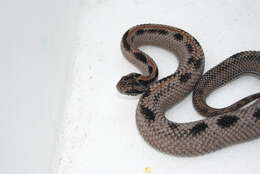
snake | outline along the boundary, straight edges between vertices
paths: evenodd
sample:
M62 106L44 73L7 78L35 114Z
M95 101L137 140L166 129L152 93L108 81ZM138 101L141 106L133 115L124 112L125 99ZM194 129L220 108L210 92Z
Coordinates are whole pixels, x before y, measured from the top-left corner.
M167 154L186 157L202 155L222 149L222 148L256 139L260 136L260 93L256 93L243 98L227 107L219 108L213 108L207 104L206 99L213 91L236 79L245 74L260 76L260 51L243 51L233 55L204 73L205 59L204 53L200 44L192 35L181 29L171 26L159 24L142 24L134 26L125 32L121 40L121 49L122 53L129 61L139 69L141 73L131 73L122 77L116 85L120 93L134 96L141 95L136 110L136 124L140 134L146 142L159 151ZM167 49L173 53L178 59L178 67L174 73L158 80L158 68L154 60L139 48L144 45L151 45ZM181 123L175 122L166 118L165 113L171 108L185 98L192 90L192 103L196 110L204 117L200 120Z

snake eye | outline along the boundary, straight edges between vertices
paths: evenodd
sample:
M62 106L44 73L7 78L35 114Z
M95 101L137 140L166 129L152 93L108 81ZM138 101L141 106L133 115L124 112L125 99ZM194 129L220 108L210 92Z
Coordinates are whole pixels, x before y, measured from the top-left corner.
M123 81L127 81L129 79L125 76L123 77L122 78Z

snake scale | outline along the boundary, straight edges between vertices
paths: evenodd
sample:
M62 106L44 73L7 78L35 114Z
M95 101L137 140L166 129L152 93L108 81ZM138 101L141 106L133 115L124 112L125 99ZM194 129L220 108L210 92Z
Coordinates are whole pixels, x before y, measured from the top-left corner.
M211 92L243 74L248 73L260 75L260 52L256 51L246 51L238 53L228 58L208 71L203 75L205 59L203 51L199 43L195 38L185 31L171 26L156 24L144 24L132 27L123 35L121 43L121 49L123 54L127 59L141 70L142 74L136 73L131 73L121 78L117 85L117 89L123 94L132 95L142 94L137 107L136 114L136 122L138 129L144 140L157 150L170 154L180 156L196 156L215 151L231 145L240 143L254 139L260 136L260 96L260 92L244 98L227 107L218 109L208 106L206 102L206 98ZM158 76L158 69L156 64L153 59L138 48L143 45L153 45L165 48L175 53L179 60L179 65L176 72L164 78L157 80ZM165 112L171 107L176 104L191 92L193 90L193 105L198 112L205 117L204 119L185 123L178 123L168 120L165 116Z

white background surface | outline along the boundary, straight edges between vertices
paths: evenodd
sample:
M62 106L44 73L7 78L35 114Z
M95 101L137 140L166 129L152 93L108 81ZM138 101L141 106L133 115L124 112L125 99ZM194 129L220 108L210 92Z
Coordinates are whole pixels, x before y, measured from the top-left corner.
M133 25L144 23L158 23L171 25L184 29L196 37L203 47L206 58L206 70L212 67L231 55L244 50L259 50L260 12L260 2L255 0L250 2L241 0L195 1L190 0L180 1L132 0L128 1L82 0L83 12L81 16L78 51L74 53L77 57L73 73L74 80L71 93L68 99L63 126L59 141L59 151L56 157L56 173L61 174L112 173L137 174L145 173L144 168L149 167L154 174L171 173L184 174L188 173L213 174L221 173L254 174L259 173L258 158L260 154L260 139L221 150L211 154L193 158L182 158L163 154L153 149L145 143L138 133L135 123L135 113L138 97L128 97L120 95L116 90L115 85L121 76L137 70L128 62L124 59L120 51L120 40L124 32ZM217 91L208 98L209 104L216 107L226 106L245 96L259 91L260 82L254 77L245 76L229 84ZM167 51L157 48L145 47L141 48L154 57L159 66L160 78L174 72L177 66L177 59ZM197 120L203 118L193 109L190 95L185 100L173 108L167 113L167 117L172 120L182 122Z
M121 54L119 47L121 37L128 28L134 25L144 23L160 23L174 26L184 29L196 37L203 47L206 58L206 70L235 53L245 50L259 50L260 12L260 2L256 0L249 1L237 0L200 1L190 0L178 1L172 0L158 1L130 0L126 1L108 0L48 0L42 1L22 0L1 1L0 12L1 25L0 34L1 75L0 124L0 173L7 174L20 173L28 174L51 173L51 166L54 157L53 173L64 174L111 173L140 174L145 173L144 168L149 167L154 174L165 173L176 173L180 174L191 173L233 173L254 174L259 173L258 157L260 153L260 140L238 145L204 156L193 158L181 158L163 154L153 149L142 140L137 131L135 123L135 110L139 98L122 96L116 91L115 85L122 75L137 70L125 60ZM259 91L260 82L254 77L244 77L216 91L208 98L209 104L216 107L225 106L232 103L240 98ZM160 78L173 73L178 65L175 57L167 51L156 48L144 47L145 51L155 58L160 70ZM190 95L182 102L167 113L168 118L175 121L183 122L201 119L192 106ZM53 154L57 128L60 123L60 116L65 109L65 113L56 150L55 157ZM63 109L65 89L70 89L65 108ZM73 75L73 84L68 78ZM69 71L74 65L73 74ZM78 23L79 30L75 30Z
M67 89L73 60L72 56L76 30L75 26L78 16L79 2L67 0L2 0L0 3L0 72L0 134L0 174L47 174L51 173L53 158L57 136L57 128L59 128L61 116L64 110L65 89Z

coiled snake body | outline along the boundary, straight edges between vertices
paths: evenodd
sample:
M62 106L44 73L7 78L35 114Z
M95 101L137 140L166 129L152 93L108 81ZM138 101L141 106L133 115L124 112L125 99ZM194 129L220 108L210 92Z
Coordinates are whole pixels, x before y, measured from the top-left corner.
M204 68L204 54L200 45L196 39L186 32L180 29L170 26L154 24L144 24L130 28L124 35L122 39L121 46L122 52L126 58L140 69L143 74L131 73L121 78L117 85L118 90L122 93L130 95L135 95L142 94L137 107L136 116L136 123L140 133L147 142L160 151L181 156L193 156L208 153L230 145L235 144L254 139L260 136L260 97L259 93L248 96L225 108L217 109L209 107L206 102L206 98L212 91L221 86L245 73L251 73L260 75L260 52L254 51L248 51L239 53L232 56L202 75ZM156 64L151 57L138 49L140 45L154 45L166 48L174 52L179 59L179 65L175 73L157 81L158 73L158 69ZM188 95L193 89L193 103L196 110L206 118L202 120L185 123L176 123L169 120L165 117L165 111ZM255 100L255 102L246 107L245 105Z

